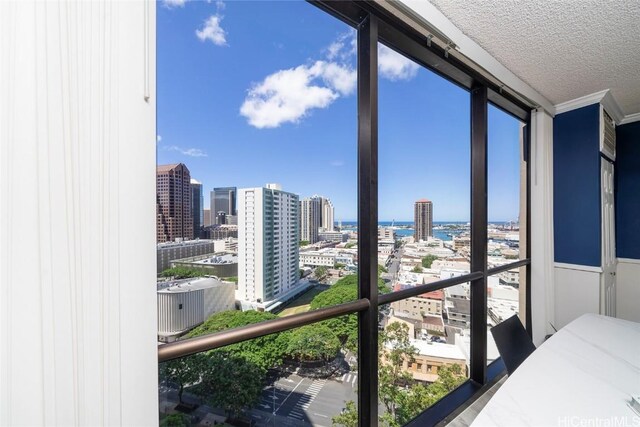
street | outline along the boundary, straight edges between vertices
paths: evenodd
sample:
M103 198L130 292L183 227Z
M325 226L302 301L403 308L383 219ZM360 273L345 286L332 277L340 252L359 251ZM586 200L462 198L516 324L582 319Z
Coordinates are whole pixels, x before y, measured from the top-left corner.
M321 379L305 378L294 374L278 379L263 389L260 399L260 403L251 411L251 415L257 426L289 425L294 426L331 426L331 418L341 412L348 400L357 400L357 372L348 372L337 378Z
M252 420L255 426L294 426L298 427L307 426L328 427L332 425L331 418L339 414L345 406L345 402L350 400L357 401L357 371L349 371L336 378L314 378L302 377L294 373L279 377L274 373L270 373L267 386L262 390L258 404L246 413ZM225 418L222 411L202 403L201 399L186 391L183 400L201 405L192 413L200 419L216 419L221 421ZM160 385L160 406L162 412L169 411L177 404L177 394L176 387L165 383Z

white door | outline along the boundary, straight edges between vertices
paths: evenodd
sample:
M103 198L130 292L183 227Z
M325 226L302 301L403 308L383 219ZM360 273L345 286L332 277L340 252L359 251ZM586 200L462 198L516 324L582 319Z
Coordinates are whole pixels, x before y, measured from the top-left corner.
M601 165L601 180L602 228L602 262L603 272L601 294L600 310L602 314L614 317L616 316L616 268L615 237L614 183L614 166L612 162L602 158Z

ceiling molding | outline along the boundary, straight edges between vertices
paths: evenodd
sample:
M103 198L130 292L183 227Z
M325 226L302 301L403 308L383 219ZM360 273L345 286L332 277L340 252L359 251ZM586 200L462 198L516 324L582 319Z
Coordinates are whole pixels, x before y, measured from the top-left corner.
M626 115L620 122L619 124L622 125L626 124L640 121L640 113L636 113L634 114Z
M616 124L620 124L626 117L608 88L605 90L601 91L555 105L555 114L559 114L570 111L590 105L599 103L603 105L608 114L615 120Z

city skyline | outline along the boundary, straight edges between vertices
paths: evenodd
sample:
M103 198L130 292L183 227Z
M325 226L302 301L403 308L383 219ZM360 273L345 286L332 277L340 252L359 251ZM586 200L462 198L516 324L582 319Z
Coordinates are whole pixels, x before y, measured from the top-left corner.
M335 206L335 221L354 221L357 217L357 112L355 90L355 60L352 29L307 3L284 2L266 5L258 2L209 3L188 2L182 7L158 8L158 117L157 144L158 164L184 162L208 192L215 187L230 186L249 188L275 181L302 197L325 193ZM434 221L468 221L470 185L469 170L469 93L386 48L380 47L379 216L381 220L411 220L413 200L428 196L438 207L434 213ZM519 207L519 122L494 107L489 108L489 219L505 221L517 220ZM269 107L274 99L265 94L276 92L285 104L291 100L282 88L292 82L292 76L301 77L305 97L293 116ZM325 94L327 99L313 101L311 93ZM262 36L258 37L246 28L255 28ZM416 120L415 110L427 120Z

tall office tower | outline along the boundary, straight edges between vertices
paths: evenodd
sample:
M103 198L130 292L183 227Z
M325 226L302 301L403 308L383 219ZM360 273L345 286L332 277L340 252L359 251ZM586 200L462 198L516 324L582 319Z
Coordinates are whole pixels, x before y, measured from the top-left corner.
M330 199L322 197L321 220L321 226L324 231L334 231L334 207Z
M226 219L228 215L225 212L221 211L217 213L215 221L215 224L222 225L228 224L227 223Z
M196 238L200 237L201 230L204 225L204 217L203 206L204 204L202 183L194 179L190 179L191 193L191 204L192 208L193 228L193 237Z
M190 173L185 164L179 164L161 165L157 167L157 242L159 243L181 239L189 240L193 238L193 216L191 204L192 198L191 194Z
M212 213L212 220L216 220L215 224L220 224L217 220L220 212L224 213L225 217L229 215L236 215L236 201L237 187L221 187L219 188L214 188L211 194L210 208Z
M414 211L414 225L415 229L414 234L414 238L416 242L423 240L427 241L429 236L433 236L433 207L432 202L426 199L422 199L415 202Z
M317 196L311 196L313 197L303 199L300 203L300 228L301 240L306 241L312 244L317 242L319 240L318 231L322 224L322 199Z
M212 225L211 216L211 210L209 209L203 209L203 226L206 227Z
M238 193L238 288L239 298L250 303L265 303L279 298L299 285L299 237L297 229L299 196L283 191L278 184L267 184L267 188L250 188L240 189Z

